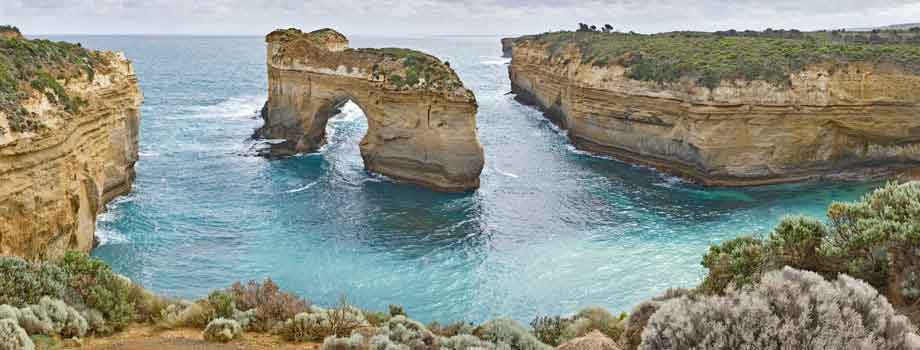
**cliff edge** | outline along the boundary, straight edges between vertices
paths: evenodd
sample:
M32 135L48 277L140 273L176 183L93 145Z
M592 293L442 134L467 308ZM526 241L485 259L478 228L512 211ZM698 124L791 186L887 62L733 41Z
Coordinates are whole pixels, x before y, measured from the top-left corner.
M138 150L139 107L142 97L131 63L120 53L89 51L76 44L43 40L28 40L19 35L0 36L0 255L12 255L30 258L49 258L59 256L68 250L89 251L93 246L96 218L107 202L131 189Z
M484 154L478 138L476 123L477 104L472 92L465 87L448 63L421 52L398 48L368 49L351 49L345 36L331 29L323 29L308 33L296 29L276 30L266 37L269 87L269 96L262 113L265 125L255 133L259 137L278 140L272 147L272 154L281 156L318 150L326 141L326 123L349 100L360 106L367 118L369 130L359 145L366 169L400 180L425 186L436 190L453 192L471 190L479 187L479 177L484 164Z
M797 32L798 38L789 39L790 31L749 37L698 33L633 34L560 32L517 38L513 41L513 56L509 71L513 91L521 101L539 105L550 119L564 127L576 147L636 163L647 164L706 185L735 186L770 184L820 178L859 178L894 175L904 169L920 166L920 61L920 46L898 45L839 45L833 33L810 34Z

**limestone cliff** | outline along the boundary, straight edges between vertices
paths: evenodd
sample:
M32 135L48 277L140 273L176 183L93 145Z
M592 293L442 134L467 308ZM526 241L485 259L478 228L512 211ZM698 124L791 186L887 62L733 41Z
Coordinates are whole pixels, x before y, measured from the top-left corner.
M465 88L459 78L449 65L430 55L406 49L350 49L346 37L328 28L307 34L295 29L274 31L266 37L269 87L269 97L262 114L266 124L256 133L259 137L284 140L271 148L274 155L285 155L316 150L326 142L326 123L349 99L361 107L367 117L368 130L359 147L367 169L396 179L418 184L442 191L464 191L477 188L484 161L483 151L478 139L476 124L477 103L471 91Z
M841 178L891 175L900 170L920 165L920 75L897 66L854 61L807 64L801 71L788 74L788 85L762 80L716 80L716 86L708 87L690 79L668 82L642 81L629 78L627 66L604 59L589 62L582 51L592 44L551 46L532 37L515 39L509 72L513 90L520 100L542 106L548 117L568 130L568 135L576 147L637 163L647 164L709 185L741 186L787 182L826 177ZM642 57L636 52L623 58L619 62ZM638 40L622 34L622 40Z
M142 97L131 63L121 53L91 52L76 45L18 38L0 39L0 73L18 70L6 76L0 75L0 255L15 255L30 258L48 258L57 256L68 250L89 251L93 246L96 218L107 202L131 189L138 152L139 107ZM40 52L42 56L28 56ZM19 80L2 79L12 77Z

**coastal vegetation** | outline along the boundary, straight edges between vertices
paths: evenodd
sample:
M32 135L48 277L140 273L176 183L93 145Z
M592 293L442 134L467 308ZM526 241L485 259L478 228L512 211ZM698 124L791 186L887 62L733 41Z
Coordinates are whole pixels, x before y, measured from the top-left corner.
M673 32L647 35L630 32L597 31L596 27L581 25L577 32L553 32L519 38L515 42L528 41L545 46L548 56L562 58L568 50L577 50L582 63L601 67L619 65L627 68L626 76L632 79L662 83L672 83L684 79L690 79L705 87L715 88L724 80L763 80L782 86L790 85L790 75L802 71L806 66L814 64L845 64L851 62L863 62L889 65L914 74L920 73L920 32L909 30L861 33L840 31L802 32L795 30L737 31L707 32Z
M0 112L6 115L11 132L33 132L41 130L45 127L35 114L22 107L21 103L36 93L44 94L51 103L61 106L66 113L75 113L87 103L79 97L70 96L64 87L69 80L84 79L92 80L97 68L105 65L107 61L106 57L100 53L85 49L78 44L37 39L29 40L19 36L0 36Z
M693 290L673 289L617 316L602 308L588 308L569 316L541 316L532 320L530 329L511 319L496 319L479 325L463 322L425 325L410 318L403 307L391 304L386 312L362 310L342 299L338 304L325 309L283 290L271 280L235 284L196 301L170 299L157 296L113 272L104 262L81 253L69 253L59 260L32 263L13 257L0 258L0 317L0 337L9 349L30 349L38 340L109 335L132 323L143 323L162 329L199 328L204 340L229 343L249 333L271 333L290 342L321 343L322 350L362 350L373 349L408 350L471 349L546 350L558 346L571 346L590 334L601 334L622 349L715 349L850 348L866 346L876 349L916 349L920 341L908 316L918 296L916 247L920 233L920 182L886 185L855 202L831 204L827 223L813 218L792 217L782 220L767 238L742 237L713 246L702 262L710 270L702 284Z

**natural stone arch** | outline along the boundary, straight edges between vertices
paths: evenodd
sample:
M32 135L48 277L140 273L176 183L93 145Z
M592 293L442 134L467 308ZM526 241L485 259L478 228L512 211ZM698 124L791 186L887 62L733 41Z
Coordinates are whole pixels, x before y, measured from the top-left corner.
M478 139L475 116L478 108L473 94L463 86L455 72L445 63L430 55L406 49L350 49L344 36L330 29L306 33L293 29L274 31L266 37L268 62L269 97L262 112L265 124L256 134L261 137L284 140L272 147L272 154L281 156L316 150L326 142L325 128L328 121L346 101L351 100L364 111L369 129L359 145L366 169L394 178L443 191L464 191L477 188L484 161L483 151Z

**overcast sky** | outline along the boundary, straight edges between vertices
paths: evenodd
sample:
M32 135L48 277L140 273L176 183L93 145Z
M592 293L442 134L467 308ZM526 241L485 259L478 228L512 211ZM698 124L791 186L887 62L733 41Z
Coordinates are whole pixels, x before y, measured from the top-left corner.
M872 26L920 22L920 1L884 0L698 0L602 0L588 1L566 0L289 0L0 0L0 23L17 24L26 34L145 34L154 33L177 34L264 34L275 28L296 26L305 29L332 27L348 35L384 35L389 36L443 34L524 34L575 28L578 22L597 24L610 23L620 31L657 32L683 29L700 30L784 28L813 29Z

